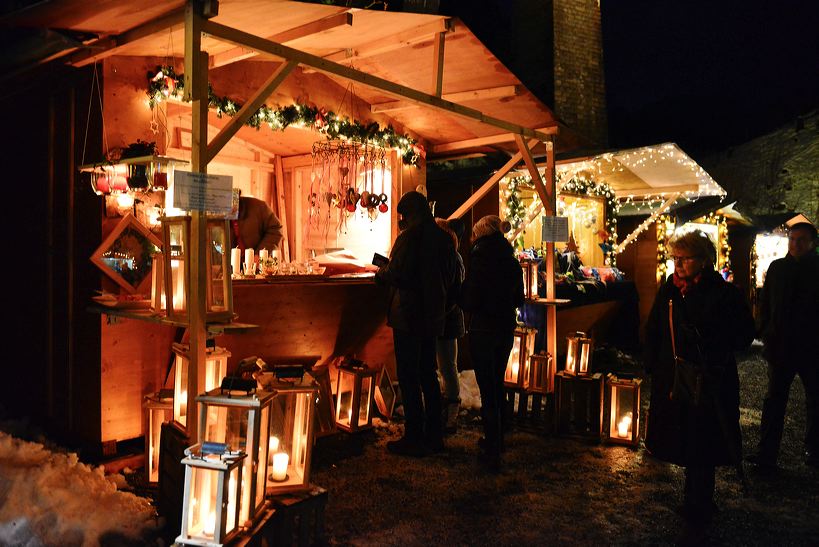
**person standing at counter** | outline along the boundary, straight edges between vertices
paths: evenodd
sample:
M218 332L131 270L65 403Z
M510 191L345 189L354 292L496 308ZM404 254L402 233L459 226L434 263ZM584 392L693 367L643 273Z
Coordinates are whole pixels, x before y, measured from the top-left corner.
M276 215L264 201L252 197L240 196L238 218L231 221L233 247L239 247L242 251L246 249L252 249L257 252L263 249L270 251L277 250L282 239L282 224Z
M491 472L499 472L501 465L501 453L504 449L505 395L503 381L505 369L514 340L514 330L516 326L516 308L522 306L525 300L521 265L515 257L513 247L503 234L511 229L508 222L503 222L497 215L489 215L480 219L473 227L472 236L473 243L469 257L469 268L463 284L459 304L469 316L467 323L470 352L481 397L481 414L485 437L481 440L482 458Z
M397 206L400 233L393 246L389 262L379 268L375 278L389 287L389 303L386 322L393 330L395 358L405 417L405 430L402 439L387 442L387 449L395 454L419 457L444 449L441 418L441 396L436 370L436 341L444 332L447 303L447 292L453 284L456 274L455 250L450 236L436 225L426 198L420 192L412 191L403 196Z

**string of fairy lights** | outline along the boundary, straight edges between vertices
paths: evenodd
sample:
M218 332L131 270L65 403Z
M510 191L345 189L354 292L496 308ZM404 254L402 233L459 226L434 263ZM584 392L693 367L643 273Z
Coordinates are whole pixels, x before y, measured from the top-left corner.
M669 274L673 272L673 263L670 258L668 243L673 236L686 228L677 226L675 221L671 215L665 214L657 219L656 226L657 248L657 270L656 275L658 283L664 281ZM717 251L717 262L716 267L719 272L727 272L731 271L730 255L731 249L728 239L728 229L726 217L712 212L705 216L691 222L692 228L699 224L710 225L716 227L716 241L714 241Z
M290 126L308 128L315 130L329 139L347 140L381 147L397 151L405 165L417 165L418 161L426 156L426 150L418 141L407 134L399 134L390 126L382 127L376 122L363 123L335 113L326 109L298 103L273 108L264 104L247 120L246 125L256 128L266 125L271 129L281 131ZM172 98L181 100L183 95L184 79L183 75L178 75L171 66L163 65L156 68L154 72L148 74L148 106L153 109L157 104ZM225 115L234 116L241 110L242 104L227 97L216 95L208 82L208 97L209 107L214 109L218 117Z

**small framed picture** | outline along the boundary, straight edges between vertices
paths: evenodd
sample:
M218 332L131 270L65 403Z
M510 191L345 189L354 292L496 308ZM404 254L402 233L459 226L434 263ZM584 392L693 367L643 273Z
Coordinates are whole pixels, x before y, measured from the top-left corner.
M391 419L396 401L396 393L386 367L382 368L376 388L374 393L374 397L379 413L387 419Z
M128 213L91 256L90 260L112 279L129 293L136 294L139 286L147 279L150 281L154 256L161 248L161 241L149 231L144 225L139 222L133 214Z

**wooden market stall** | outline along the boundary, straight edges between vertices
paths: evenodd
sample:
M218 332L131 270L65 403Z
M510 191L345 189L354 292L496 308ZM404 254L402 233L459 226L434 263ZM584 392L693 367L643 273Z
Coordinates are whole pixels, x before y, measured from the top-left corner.
M375 190L387 195L387 211L372 219L360 209L346 221L372 239L357 252L365 263L371 250L386 252L397 234L394 204L402 193L425 183L425 157L505 149L512 155L504 172L523 164L528 166L542 200L554 209L554 171L537 172L534 159L546 157L552 167L555 151L567 152L576 140L562 128L561 141L555 140L559 125L554 116L494 57L460 21L442 16L362 10L310 3L225 0L210 14L201 3L112 3L104 9L81 2L66 2L65 10L41 6L18 15L15 23L93 33L80 47L55 55L56 62L87 71L97 148L85 150L88 140L74 142L74 155L85 162L102 160L104 153L138 143L156 143L155 153L178 160L173 170L232 176L233 186L268 203L284 223L283 262L302 263L316 254L357 244L330 224L317 229L312 209L317 168L314 145L342 134L380 146L388 151ZM196 413L195 397L204 387L201 369L208 337L230 350L229 369L251 354L270 361L299 354L316 355L320 364L351 353L375 366L392 366L393 360L380 289L369 280L274 279L263 282L236 280L232 288L232 309L243 326L206 321L205 214L191 212L189 308L187 321L168 321L117 308L84 328L99 337L99 350L68 373L93 379L99 391L79 404L78 383L66 382L73 417L68 427L90 445L103 445L112 453L117 442L138 437L143 433L142 398L168 385L173 342L185 339L191 348L187 407ZM89 233L94 248L120 228L130 213L138 224L159 235L158 215L169 210L168 194L141 190L114 192L97 199L102 213L100 235ZM101 275L103 291L149 295L151 276L143 276L130 292ZM493 177L455 214L462 215L503 175ZM77 193L88 183L72 171ZM252 116L263 105L269 105L264 120ZM188 421L188 432L195 436L196 419Z

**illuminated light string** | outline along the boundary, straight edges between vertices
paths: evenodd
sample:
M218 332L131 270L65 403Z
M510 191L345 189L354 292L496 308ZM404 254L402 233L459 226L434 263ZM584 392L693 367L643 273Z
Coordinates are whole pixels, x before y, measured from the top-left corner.
M679 229L671 216L664 214L659 217L656 223L657 249L657 271L656 275L658 284L662 282L673 272L673 263L670 258L668 243ZM699 224L711 224L717 227L717 270L721 272L731 272L730 256L731 248L728 241L727 217L713 212L691 222Z
M265 104L260 107L248 120L245 124L258 129L265 123L270 129L282 131L289 126L311 128L331 140L338 139L370 144L395 150L399 153L404 164L417 166L418 160L426 157L426 150L417 140L406 134L399 134L390 126L383 128L376 122L364 123L340 116L331 111L303 104L295 103L290 105L273 108ZM148 106L153 109L155 105L170 98L181 99L184 80L183 75L177 75L172 67L165 65L156 67L154 72L148 74ZM242 104L228 98L218 96L214 93L210 83L208 83L208 103L220 119L223 115L234 116L241 110Z
M620 204L614 192L609 185L603 182L598 182L575 173L563 183L561 179L566 179L565 175L558 173L557 185L560 193L603 198L606 219L605 224L604 256L607 263L612 266L616 266L616 255L614 251L617 238L617 214L620 208ZM521 199L521 190L528 190L535 191L530 174L504 178L505 186L503 193L505 219L509 221L514 231L521 227L522 223L540 206L540 199L536 192L533 193L533 201L528 207L524 206ZM523 231L515 242L517 247L523 248Z

